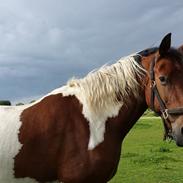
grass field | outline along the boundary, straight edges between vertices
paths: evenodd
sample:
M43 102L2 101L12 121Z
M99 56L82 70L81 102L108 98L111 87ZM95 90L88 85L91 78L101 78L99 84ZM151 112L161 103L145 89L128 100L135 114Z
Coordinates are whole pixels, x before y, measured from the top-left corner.
M165 142L162 140L163 134L163 130L162 123L160 118L152 117L142 117L136 124L125 139L123 143L122 150L122 154L117 173L114 178L109 183L183 183L183 148L177 147L174 142Z

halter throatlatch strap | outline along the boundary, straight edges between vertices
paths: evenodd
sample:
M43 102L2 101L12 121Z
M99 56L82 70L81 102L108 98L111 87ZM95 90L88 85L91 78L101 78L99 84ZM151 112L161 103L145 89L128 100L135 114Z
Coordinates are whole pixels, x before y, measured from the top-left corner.
M169 134L173 131L172 130L171 123L169 119L169 115L182 115L183 113L183 107L175 108L171 109L167 109L165 104L163 100L162 100L157 87L155 79L154 67L157 60L156 56L152 61L150 66L150 70L151 88L151 109L156 113L159 115L161 115L162 121L163 119L164 131L165 131L164 136L164 140L168 139L166 138L171 138ZM157 112L155 108L154 103L155 97L156 97L159 103L160 107L160 112Z
M155 63L156 62L155 57L151 63L150 68L150 77L151 81L150 85L151 91L151 101L150 106L151 104L151 108L155 113L154 100L155 97L154 92L154 88L156 85L154 73L154 69Z

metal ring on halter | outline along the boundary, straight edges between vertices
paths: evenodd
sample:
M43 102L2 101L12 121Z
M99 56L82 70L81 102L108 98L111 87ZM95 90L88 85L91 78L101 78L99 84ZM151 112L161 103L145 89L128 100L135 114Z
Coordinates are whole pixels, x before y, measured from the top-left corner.
M168 113L168 109L164 109L166 110L162 111L162 115L165 120L168 119L169 115Z
M152 79L150 86L150 88L154 88L156 86L156 82L153 80Z

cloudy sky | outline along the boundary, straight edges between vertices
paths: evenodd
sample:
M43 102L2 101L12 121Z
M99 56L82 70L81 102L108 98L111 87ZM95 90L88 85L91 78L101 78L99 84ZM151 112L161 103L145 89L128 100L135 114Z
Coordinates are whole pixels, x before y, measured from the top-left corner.
M8 99L14 102L30 101L37 98L66 83L68 79L74 76L78 77L82 77L88 72L106 63L112 63L122 57L152 46L158 45L162 37L168 32L172 32L172 42L175 47L183 44L183 0L155 0L151 1L145 0L53 0L0 0L0 96L0 100L4 99Z

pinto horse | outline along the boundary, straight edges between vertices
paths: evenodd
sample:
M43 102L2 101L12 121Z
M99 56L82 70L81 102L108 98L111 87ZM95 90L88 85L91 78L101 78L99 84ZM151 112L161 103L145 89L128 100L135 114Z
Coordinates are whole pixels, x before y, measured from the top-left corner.
M0 107L0 183L40 183L53 182L76 183L106 183L115 175L120 157L121 151L121 145L125 136L148 107L152 108L155 112L162 116L166 137L173 137L178 145L183 147L183 109L180 107L183 106L183 57L180 49L175 49L171 48L171 34L167 34L164 38L158 48L152 48L126 57L121 59L116 63L110 66L106 66L96 71L90 73L82 79L74 79L70 81L64 86L53 91L44 97L32 104L21 106L12 107L6 106Z

